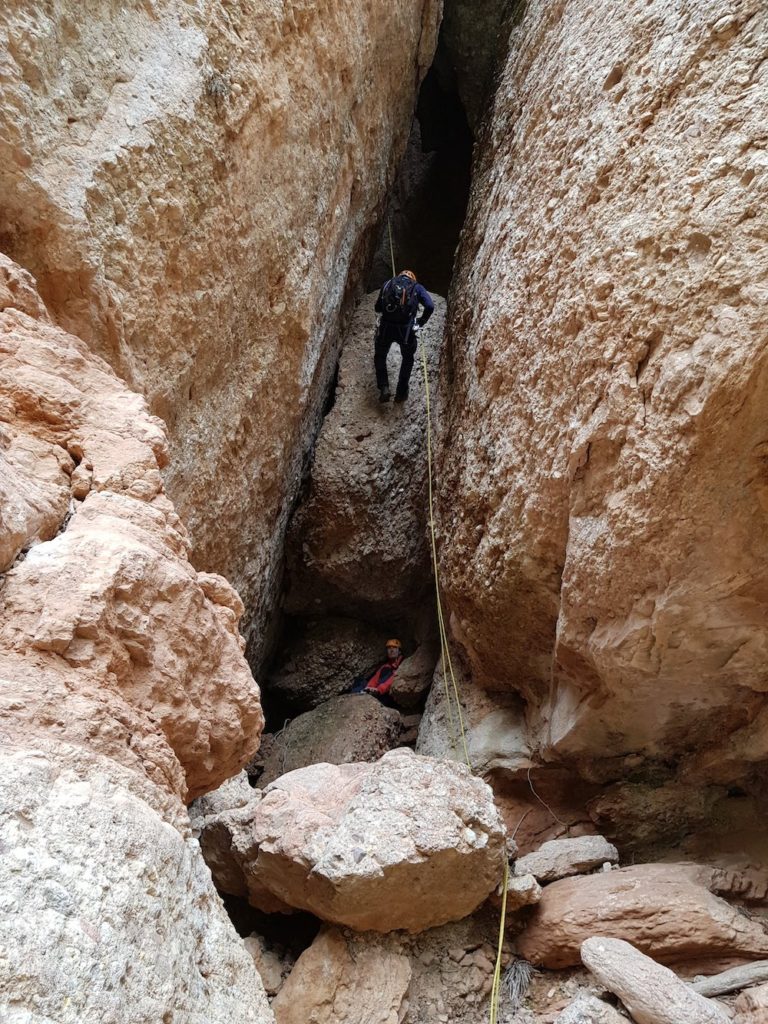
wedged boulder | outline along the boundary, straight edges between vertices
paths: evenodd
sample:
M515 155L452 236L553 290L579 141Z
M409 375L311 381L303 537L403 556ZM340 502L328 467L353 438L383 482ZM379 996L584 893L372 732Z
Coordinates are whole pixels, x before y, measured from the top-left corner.
M709 961L764 957L768 951L768 929L757 919L752 919L706 889L707 870L694 865L648 864L604 873L563 879L547 885L529 923L516 940L519 952L528 960L552 968L578 965L580 944L596 933L630 942L649 955L665 963L704 964Z
M627 1024L627 1018L617 1011L614 1007L597 997L584 995L579 997L557 1016L554 1024Z
M614 864L618 862L618 850L602 836L594 835L586 835L552 840L545 843L538 849L518 859L514 867L514 875L522 875L531 874L541 883L551 882L570 876L588 872L607 863Z
M523 875L513 875L508 879L507 890L507 910L511 912L526 906L534 905L540 901L543 890L532 873Z
M371 944L352 950L341 932L334 928L325 928L299 959L272 1005L277 1024L391 1024L402 1019L411 975L409 956L384 946Z
M408 708L416 707L430 688L439 654L438 650L431 644L426 642L419 645L415 652L403 660L396 673L390 692L393 699L399 707Z
M372 366L372 340L376 319L373 310L375 295L364 297L351 319L341 358L335 404L324 420L316 446L307 498L299 505L288 531L285 608L292 614L316 614L318 607L344 615L362 615L377 621L416 613L431 585L430 558L426 524L427 482L426 435L426 402L419 354L413 369L408 400L402 404L380 404ZM445 301L435 296L435 311L419 344L426 354L433 396L437 390L437 368L442 350ZM399 363L399 349L394 345L389 364L392 378ZM433 401L432 415L436 417L437 407Z
M319 763L338 764L375 761L398 744L401 731L401 716L397 710L385 707L375 698L365 694L336 697L294 719L269 741L266 756L262 761L263 769L257 780L259 786L264 787L279 777L300 768Z
M315 765L286 774L255 794L250 804L214 816L199 823L204 853L215 835L218 850L233 851L227 871L235 874L237 888L257 909L273 909L276 902L312 912L322 919L361 930L388 931L399 928L415 932L470 915L500 882L504 853L504 828L487 785L469 774L465 766L418 756L406 749L391 750L373 764ZM264 905L265 889L273 907Z
M288 620L283 631L286 641L275 668L267 679L265 687L292 713L309 710L346 691L355 677L384 659L386 635L380 628L358 620L336 616L309 619L297 618Z
M301 956L273 1008L278 1024L358 1024L362 1021L377 1024L395 1024L399 1021L419 1022L470 1021L484 1019L484 1005L492 986L498 918L480 911L477 915L416 934L359 932L327 926L322 929L310 947Z
M670 970L646 956L629 943L603 936L587 939L581 946L581 958L584 964L607 989L619 997L637 1024L728 1024L730 1017L720 1005L694 992Z

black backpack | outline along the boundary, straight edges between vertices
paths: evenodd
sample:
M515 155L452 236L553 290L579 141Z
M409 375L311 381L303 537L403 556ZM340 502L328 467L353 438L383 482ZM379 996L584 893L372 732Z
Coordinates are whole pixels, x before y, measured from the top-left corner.
M419 302L416 290L416 282L406 275L400 275L386 282L382 291L382 307L384 319L390 322L399 323L406 323L414 319L418 311Z

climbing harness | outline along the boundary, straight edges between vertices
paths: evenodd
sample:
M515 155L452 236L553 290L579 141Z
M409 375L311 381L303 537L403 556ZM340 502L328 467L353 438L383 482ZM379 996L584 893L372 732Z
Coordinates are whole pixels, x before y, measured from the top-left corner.
M432 426L431 428L431 398L425 345L422 339L421 350L421 363L425 390L428 487L428 509L432 566L435 585L435 595L441 651L441 667L449 721L455 751L456 737L452 706L452 699L445 670L447 663L460 731L464 757L468 768L472 772L458 686L451 658L441 598L434 514ZM500 998L504 933L506 917L509 872L507 855L505 850L502 889L502 899L498 943L491 990L489 1024L497 1024ZM396 274L391 225L388 218L388 231L393 278Z

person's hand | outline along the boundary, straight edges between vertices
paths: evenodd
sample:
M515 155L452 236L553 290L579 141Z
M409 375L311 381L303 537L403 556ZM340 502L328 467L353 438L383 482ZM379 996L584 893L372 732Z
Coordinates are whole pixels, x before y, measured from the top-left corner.
M413 327L412 328L413 333L417 336L419 335L422 329L422 325L418 323L414 323Z

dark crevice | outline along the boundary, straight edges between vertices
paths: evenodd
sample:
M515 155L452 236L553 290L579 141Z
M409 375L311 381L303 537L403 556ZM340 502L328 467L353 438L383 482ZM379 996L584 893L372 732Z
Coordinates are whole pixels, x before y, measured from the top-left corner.
M434 64L427 74L421 88L407 149L397 175L380 233L380 238L368 280L368 290L375 290L392 275L392 257L389 240L390 224L396 269L411 268L427 289L441 295L447 294L451 278L454 256L467 208L471 177L473 138L457 89L455 78L441 38Z

